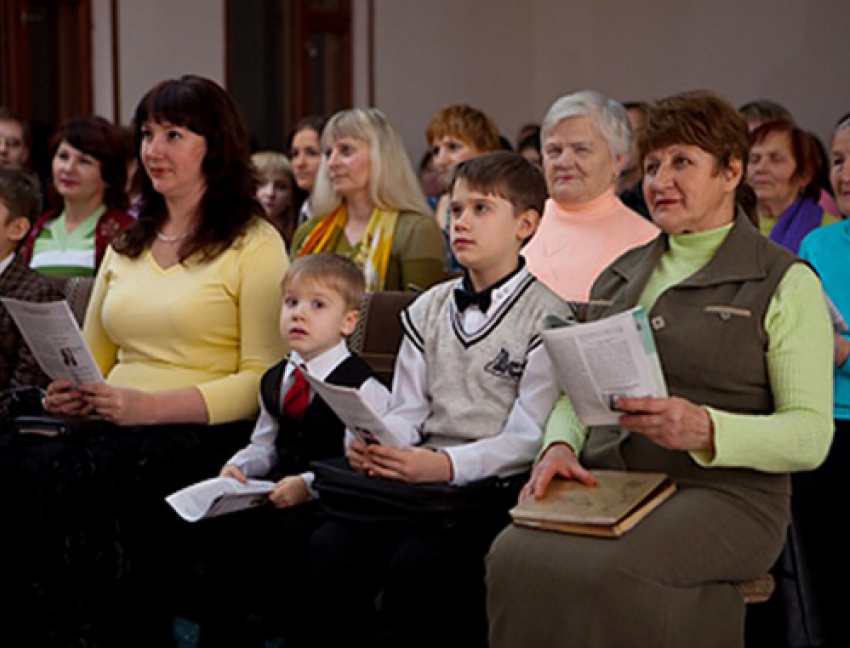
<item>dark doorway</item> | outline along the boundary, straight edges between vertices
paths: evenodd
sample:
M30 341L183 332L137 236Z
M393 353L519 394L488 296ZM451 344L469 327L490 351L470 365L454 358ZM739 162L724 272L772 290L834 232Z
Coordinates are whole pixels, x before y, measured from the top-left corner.
M352 105L352 0L228 0L226 5L227 15L227 88L242 110L252 136L255 149L273 149L283 151L287 134L297 120L308 115L328 115Z
M4 0L0 5L0 103L9 107L29 122L32 134L31 163L41 177L49 177L46 141L59 124L72 117L92 114L92 87L91 0Z

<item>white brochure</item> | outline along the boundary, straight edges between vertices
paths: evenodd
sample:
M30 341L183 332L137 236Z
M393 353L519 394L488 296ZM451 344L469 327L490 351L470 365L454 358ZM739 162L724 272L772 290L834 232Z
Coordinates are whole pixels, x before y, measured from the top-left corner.
M598 321L578 324L549 316L544 323L545 329L541 334L546 349L553 361L561 387L568 396L580 420L586 425L616 425L622 413L612 407L618 397L667 397L667 391L662 369L646 313L642 308L638 307Z
M165 498L167 503L184 519L190 522L196 521L259 506L268 501L268 497L275 485L273 481L250 479L244 484L233 478L225 477L217 477L202 481L182 489Z
M335 385L323 381L311 375L305 365L301 365L299 369L317 395L323 399L357 439L369 444L380 444L379 438L382 434L384 439L393 439L392 434L388 431L382 418L368 403L364 401L358 390L354 388Z
M88 347L77 322L66 301L36 303L8 298L2 298L2 302L14 320L42 369L52 380L67 380L75 386L104 382L103 376Z

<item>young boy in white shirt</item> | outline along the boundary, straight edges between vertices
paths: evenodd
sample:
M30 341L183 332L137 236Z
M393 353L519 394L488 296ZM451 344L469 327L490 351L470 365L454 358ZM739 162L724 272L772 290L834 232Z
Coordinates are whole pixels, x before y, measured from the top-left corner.
M218 554L212 557L210 595L202 621L201 646L251 645L242 616L256 611L255 603L269 602L289 643L299 645L304 615L298 610L306 597L297 591L301 570L306 558L306 540L316 523L316 508L311 489L313 475L307 468L311 461L343 456L345 426L321 399L313 396L298 367L305 366L312 376L333 384L357 388L364 399L379 413L385 412L390 395L365 362L347 350L345 338L353 332L366 287L362 271L350 259L331 253L320 253L299 258L290 267L283 280L283 298L280 322L281 336L290 349L289 357L266 372L260 384L260 414L249 444L230 458L219 474L245 482L247 478L273 479L277 484L269 497L275 510L264 508L208 521L218 528L205 530Z
M462 163L456 168L450 188L450 229L452 250L465 269L464 277L429 289L401 315L405 334L396 367L392 398L386 419L392 438L379 438L380 446L352 441L347 454L351 467L370 476L409 482L443 482L460 486L488 478L496 478L488 505L441 526L411 525L403 520L379 526L328 520L313 535L309 546L314 614L318 617L314 645L374 646L379 628L373 602L381 591L381 610L393 646L487 646L483 559L493 538L509 520L507 513L540 446L543 427L559 393L552 366L538 336L541 320L547 314L567 314L567 305L528 273L518 252L536 230L547 189L539 171L518 155L495 151Z

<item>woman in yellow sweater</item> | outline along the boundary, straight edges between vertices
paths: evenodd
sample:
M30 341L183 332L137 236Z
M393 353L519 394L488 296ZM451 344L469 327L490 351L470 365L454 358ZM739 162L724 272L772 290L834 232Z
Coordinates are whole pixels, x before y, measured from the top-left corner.
M108 251L93 292L85 324L86 337L107 380L105 384L84 386L79 392L54 382L47 395L48 409L69 415L90 409L118 425L151 425L169 423L223 423L252 417L256 411L257 384L264 370L282 355L276 321L279 307L280 281L288 261L277 233L262 218L262 209L254 197L254 179L247 156L247 136L229 97L214 84L197 76L161 83L143 98L134 117L145 174L139 219ZM175 99L180 91L195 94L194 100L211 102L195 106Z
M140 159L145 171L139 219L108 250L97 278L83 331L107 382L74 387L59 380L49 387L45 407L55 414L95 413L115 426L82 440L64 442L41 451L64 465L81 467L57 492L54 501L35 501L36 508L48 506L65 511L66 524L52 521L45 534L68 548L41 590L56 596L74 583L76 618L63 618L61 606L45 607L55 613L38 625L87 637L95 645L162 645L168 617L155 607L168 587L170 546L177 537L168 533L171 519L162 498L170 492L210 474L247 441L258 405L258 385L263 372L283 355L277 326L281 278L288 264L282 239L263 216L250 163L247 132L230 97L213 82L194 75L160 83L142 98L134 117ZM72 581L77 573L91 574L85 585ZM84 532L80 546L69 540Z

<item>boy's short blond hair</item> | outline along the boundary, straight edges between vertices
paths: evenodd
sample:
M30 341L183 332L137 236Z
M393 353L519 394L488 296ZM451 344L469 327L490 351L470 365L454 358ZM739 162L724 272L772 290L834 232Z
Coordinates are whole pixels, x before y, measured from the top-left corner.
M297 281L307 280L324 284L341 296L349 310L358 310L365 296L366 292L365 278L362 270L349 258L330 252L321 252L297 258L291 265L283 278L282 286L284 293L289 285Z

